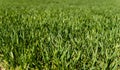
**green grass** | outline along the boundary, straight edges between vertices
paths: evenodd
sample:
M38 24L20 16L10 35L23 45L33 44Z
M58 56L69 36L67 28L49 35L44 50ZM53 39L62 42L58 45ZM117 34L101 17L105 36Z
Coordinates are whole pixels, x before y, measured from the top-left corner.
M3 67L9 70L36 70L34 69L43 70L78 70L119 70L120 68L120 16L119 2L118 0L112 1L114 0L107 1L109 0L82 0L84 1L75 0L74 2L71 0L63 0L59 1L53 0L31 0L31 3L27 0L17 0L19 1L11 0L0 0L1 1L0 6L0 63L1 67Z

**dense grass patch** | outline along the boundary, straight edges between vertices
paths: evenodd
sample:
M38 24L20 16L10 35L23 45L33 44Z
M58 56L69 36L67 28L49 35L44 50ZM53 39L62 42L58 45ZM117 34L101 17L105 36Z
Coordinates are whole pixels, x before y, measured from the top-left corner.
M75 2L69 1L68 2L64 0L62 1L49 1L47 0L40 3L40 1L38 0L30 2L26 1L16 1L12 0L8 1L3 1L1 0L2 4L1 3L2 6L0 12L0 64L6 68L11 70L16 69L40 69L50 70L48 69L57 70L71 70L78 69L76 70L82 69L87 70L91 69L96 70L102 70L100 69L107 70L105 69L111 70L115 70L120 69L120 16L118 6L115 5L114 1L107 2L107 0L101 2L102 5L100 5L99 1L79 1L75 0ZM10 3L14 1L13 4ZM26 5L30 4L30 6ZM5 2L6 4L2 3ZM11 5L9 6L6 5ZM50 5L48 6L45 5Z

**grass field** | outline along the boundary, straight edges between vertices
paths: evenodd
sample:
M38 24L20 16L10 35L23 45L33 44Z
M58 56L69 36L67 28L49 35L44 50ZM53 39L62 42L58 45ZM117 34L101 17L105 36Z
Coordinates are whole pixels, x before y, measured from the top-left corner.
M7 70L120 70L120 11L120 5L120 1L118 0L63 0L10 0L0 0L0 68L3 69L3 68Z

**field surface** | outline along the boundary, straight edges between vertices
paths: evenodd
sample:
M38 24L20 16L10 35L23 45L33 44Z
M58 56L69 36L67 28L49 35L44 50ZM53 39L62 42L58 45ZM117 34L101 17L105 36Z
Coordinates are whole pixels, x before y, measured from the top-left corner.
M120 1L118 0L0 0L0 70L2 69L11 70L120 70Z

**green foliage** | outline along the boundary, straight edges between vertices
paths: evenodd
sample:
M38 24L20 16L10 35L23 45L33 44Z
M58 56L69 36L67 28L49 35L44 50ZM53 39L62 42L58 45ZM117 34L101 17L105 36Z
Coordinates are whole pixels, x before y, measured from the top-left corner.
M0 7L0 60L0 64L6 65L5 68L8 69L14 70L35 69L42 70L40 69L50 70L48 69L57 70L91 70L116 70L120 69L120 18L119 7L115 5L115 2L111 0L110 2L105 1L101 0L101 1L97 0L87 1L89 0L81 1L75 0L74 2L71 0L68 1L66 0L57 1L53 0L49 1L49 0L42 1L36 0L37 1L31 0L31 2L20 0L17 1L12 0L6 1L8 0L1 0L2 4L0 4L3 7ZM13 4L10 3L14 1ZM101 6L100 4L99 2L101 2Z

